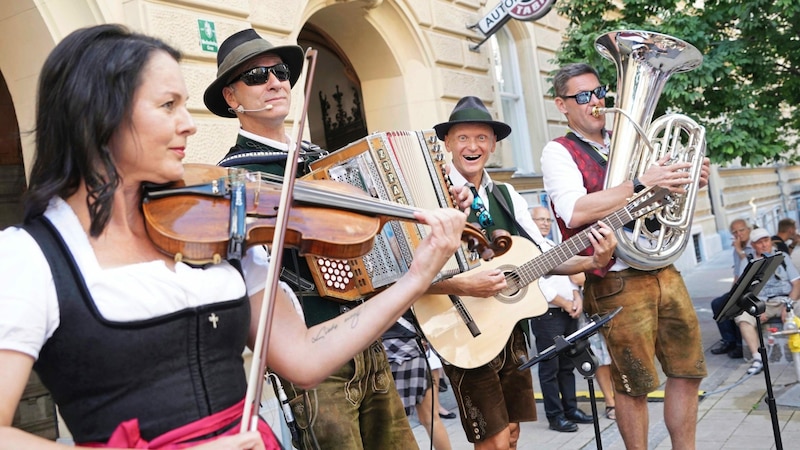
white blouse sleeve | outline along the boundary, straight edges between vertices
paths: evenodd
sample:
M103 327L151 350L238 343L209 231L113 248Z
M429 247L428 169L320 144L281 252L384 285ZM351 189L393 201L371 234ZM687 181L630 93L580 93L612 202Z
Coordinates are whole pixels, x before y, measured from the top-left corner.
M580 170L567 149L563 145L551 140L544 148L541 159L544 186L547 193L555 205L555 212L567 225L570 223L574 210L576 202L587 193Z
M48 263L38 244L26 231L12 227L0 231L0 281L3 287L0 291L0 349L17 351L37 358L42 347L48 338L52 336L59 323L58 302L52 274Z

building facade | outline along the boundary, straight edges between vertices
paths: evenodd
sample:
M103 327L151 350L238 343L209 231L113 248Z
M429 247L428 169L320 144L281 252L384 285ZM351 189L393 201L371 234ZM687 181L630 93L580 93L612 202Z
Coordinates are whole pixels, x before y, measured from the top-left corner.
M502 0L48 0L9 0L0 4L0 22L8 37L0 42L0 186L0 228L18 222L20 216L19 199L34 156L35 94L39 70L48 53L60 39L77 28L102 23L119 22L135 30L160 37L184 52L182 66L191 97L189 106L199 129L187 150L187 162L216 163L234 142L238 121L216 117L204 108L201 94L216 75L216 50L227 36L250 26L275 45L295 43L318 50L314 84L307 96L303 91L305 75L295 87L289 127L298 121L300 107L308 101L308 121L302 136L332 151L371 133L396 130L424 130L446 119L457 99L468 94L480 97L498 119L509 123L514 131L510 138L501 143L491 163L493 177L514 184L533 205L544 201L539 161L545 142L566 132L566 123L550 96L549 74L567 22L553 11L536 21L511 20L490 39L478 46L484 36L472 27ZM688 268L729 245L728 222L741 216L774 232L778 219L788 216L798 219L800 196L800 166L770 168L714 168L709 187L699 193L691 232L692 239L677 265Z

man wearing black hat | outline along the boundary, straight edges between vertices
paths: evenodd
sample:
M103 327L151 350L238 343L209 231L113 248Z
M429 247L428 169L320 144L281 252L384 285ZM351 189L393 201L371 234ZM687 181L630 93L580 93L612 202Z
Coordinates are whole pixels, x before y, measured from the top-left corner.
M208 109L218 116L239 119L241 126L236 144L219 164L226 167L235 166L270 172L282 175L286 157L291 141L285 130L285 120L289 113L291 104L291 89L297 81L302 71L304 56L302 49L298 45L274 46L262 38L252 29L247 29L230 36L221 44L217 59L218 65L217 77L205 91L204 101ZM319 147L304 144L302 158L314 160L320 156Z
M509 184L493 182L485 168L491 154L495 151L497 142L505 138L512 132L507 124L495 121L479 98L469 96L460 99L446 122L434 126L438 138L443 141L448 152L452 154L453 169L449 175L455 186L470 186L475 198L468 221L477 223L490 235L496 228L529 238L546 251L548 247L531 217L526 201ZM531 372L517 370L528 355L523 330L518 324L514 329L503 350L493 361L474 369L465 369L446 364L444 367L459 405L462 425L468 439L478 449L501 449L516 448L520 430L519 422L537 420ZM448 279L433 285L439 292L488 298L498 294L507 287L504 273L497 269L482 270L478 267L474 276ZM593 257L581 256L573 257L552 272L561 274L570 274L605 266L609 261L616 243L612 230L601 224L589 235L596 252Z
M221 117L237 117L241 125L236 144L219 164L227 167L236 166L283 176L291 138L285 133L284 122L290 110L291 88L299 78L304 58L303 50L297 45L274 46L262 38L252 28L232 35L221 44L218 56L218 72L216 80L205 90L204 101L209 110ZM405 449L415 447L416 442L394 383L389 364L381 340L376 340L373 344L315 388L307 390L283 380L296 422L300 440L294 444L301 449ZM293 250L287 249L284 254L281 280L289 284L300 301L305 321L309 327L333 318L355 306L325 299L318 295L307 262ZM303 142L300 169L305 169L305 163L316 159L323 153L316 147Z

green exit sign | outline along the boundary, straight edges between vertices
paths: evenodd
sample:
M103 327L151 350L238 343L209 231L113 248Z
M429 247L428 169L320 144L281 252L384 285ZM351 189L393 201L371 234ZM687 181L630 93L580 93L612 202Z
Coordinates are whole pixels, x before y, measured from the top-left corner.
M217 40L214 22L198 19L198 25L200 40L200 46L203 51L214 52L218 52Z

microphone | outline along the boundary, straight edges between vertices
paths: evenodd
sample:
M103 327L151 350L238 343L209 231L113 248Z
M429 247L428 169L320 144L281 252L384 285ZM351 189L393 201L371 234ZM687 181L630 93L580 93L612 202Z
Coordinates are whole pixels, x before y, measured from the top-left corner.
M272 104L268 104L263 107L258 109L246 109L241 105L240 105L234 110L235 109L229 107L228 110L232 113L241 113L243 114L249 112L256 112L273 109L273 105Z

